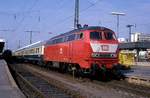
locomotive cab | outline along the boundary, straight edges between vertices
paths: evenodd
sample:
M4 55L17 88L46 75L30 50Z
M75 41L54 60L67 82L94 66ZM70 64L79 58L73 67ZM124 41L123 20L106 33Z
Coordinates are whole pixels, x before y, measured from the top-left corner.
M89 32L89 39L91 50L91 59L93 59L93 60L92 64L96 64L94 63L98 64L99 67L104 66L107 68L109 68L109 69L113 67L113 65L117 64L118 62L118 42L114 32L108 29L106 30L94 30Z
M86 31L87 35L85 39L88 44L88 48L90 49L85 49L89 56L88 55L89 59L86 61L88 61L88 65L90 70L90 75L92 75L91 77L95 76L99 76L96 78L102 77L100 78L105 80L105 79L112 75L114 78L114 76L118 78L118 70L115 69L115 68L118 63L118 52L119 54L118 45L118 41L116 37L114 32L111 30L106 28L102 29L103 28L97 28L99 29L90 30Z

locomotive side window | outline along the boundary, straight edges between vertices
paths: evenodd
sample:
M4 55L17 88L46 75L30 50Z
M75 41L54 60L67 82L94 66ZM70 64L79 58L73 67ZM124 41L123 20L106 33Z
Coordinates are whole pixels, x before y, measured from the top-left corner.
M80 39L84 38L83 37L83 33L80 33Z
M101 32L90 32L90 39L95 40L101 40L102 39Z
M63 42L63 38L57 38L59 39L55 39L56 44L57 43L59 43Z
M76 35L76 39L82 39L83 37L83 33L78 34Z
M70 41L75 40L75 34L73 34L69 36L68 37L67 41Z
M63 43L64 42L66 42L68 37L66 36L65 35Z
M50 44L48 45L52 44L52 40L50 40L45 44Z
M52 45L50 44L55 44L65 42L65 38L61 37L62 38L52 39L54 40L50 40L45 44Z
M116 39L114 33L110 32L105 32L104 35L106 40L115 40Z

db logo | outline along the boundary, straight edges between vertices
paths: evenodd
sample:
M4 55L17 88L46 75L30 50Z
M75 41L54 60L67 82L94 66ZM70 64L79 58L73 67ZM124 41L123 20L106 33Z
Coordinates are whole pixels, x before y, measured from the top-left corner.
M102 51L109 51L109 46L107 45L101 45Z

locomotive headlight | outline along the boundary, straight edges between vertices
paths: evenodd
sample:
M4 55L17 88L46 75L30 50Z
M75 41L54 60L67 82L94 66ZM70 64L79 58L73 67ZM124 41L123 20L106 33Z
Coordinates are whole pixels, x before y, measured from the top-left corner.
M103 53L104 54L97 53L93 53L92 52L91 57L98 58L116 58L117 56L117 54L115 53L105 53L107 54Z
M117 57L117 54L113 53L109 55L112 57Z
M93 53L92 52L91 57L98 57L98 54L97 53Z

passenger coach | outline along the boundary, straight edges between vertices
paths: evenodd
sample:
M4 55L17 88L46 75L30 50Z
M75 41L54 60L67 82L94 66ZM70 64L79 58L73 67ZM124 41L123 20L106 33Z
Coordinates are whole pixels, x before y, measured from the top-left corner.
M21 48L20 48L14 52L14 54L17 58L19 61L28 62L37 63L41 63L43 61L44 49L44 42L39 41L39 42L34 43Z

